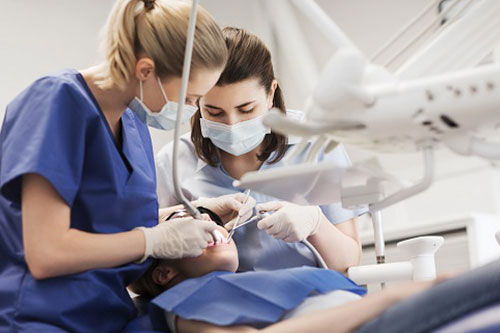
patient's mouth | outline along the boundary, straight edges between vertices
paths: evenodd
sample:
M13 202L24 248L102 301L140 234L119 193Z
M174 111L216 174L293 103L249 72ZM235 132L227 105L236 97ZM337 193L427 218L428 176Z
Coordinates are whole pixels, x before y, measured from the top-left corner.
M223 235L219 230L215 230L211 232L214 240L215 241L209 242L208 247L211 247L220 245L227 244L226 239Z

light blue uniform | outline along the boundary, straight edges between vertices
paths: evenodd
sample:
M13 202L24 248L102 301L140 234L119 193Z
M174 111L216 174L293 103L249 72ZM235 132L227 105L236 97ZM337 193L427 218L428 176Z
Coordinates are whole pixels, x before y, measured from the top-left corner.
M300 243L290 243L275 239L263 230L259 230L255 224L249 224L237 230L233 236L238 248L240 262L239 271L260 270L270 270L303 266L317 266L315 258L310 250ZM243 192L244 189L232 186L234 179L226 172L222 166L212 167L197 157L189 133L181 137L179 148L179 174L181 187L184 194L189 200L194 200L200 197L215 197L232 193ZM179 203L174 194L171 172L172 142L161 149L156 158L159 207L168 207ZM320 206L327 219L335 224L347 221L357 216L357 212L342 208L340 203ZM317 161L334 161L339 167L347 167L352 164L343 146L339 144L333 151L327 154L321 154L317 157ZM257 203L263 203L279 199L254 191L250 193ZM283 167L283 160L273 164L263 164L261 170ZM301 163L309 152L310 146L291 163ZM293 144L292 139L286 153L290 154Z

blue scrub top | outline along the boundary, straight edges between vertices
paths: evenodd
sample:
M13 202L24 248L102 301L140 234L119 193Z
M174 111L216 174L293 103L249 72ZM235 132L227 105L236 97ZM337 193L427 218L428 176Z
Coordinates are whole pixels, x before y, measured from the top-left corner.
M158 209L153 151L148 129L129 109L121 116L123 147L121 153L114 142L110 128L83 77L74 69L57 75L44 77L38 80L20 94L8 105L0 135L0 331L51 331L105 332L122 330L135 314L135 309L125 287L143 274L151 261L139 265L133 263L112 268L91 270L82 273L41 280L35 280L28 269L24 257L21 212L21 179L24 174L35 173L47 179L71 209L71 228L91 233L117 233L131 230L138 226L154 226L158 220Z
M305 266L318 266L314 255L303 243L290 243L273 238L264 230L259 230L255 224L249 224L239 229L234 235L233 238L238 247L239 263L238 271L263 270L269 270ZM197 157L193 144L190 139L190 132L181 137L179 148L180 183L184 195L190 200L194 200L200 197L215 197L232 193L243 192L244 189L232 186L234 179L226 172L222 166L212 167ZM179 203L174 195L171 171L172 142L161 149L156 158L158 190L159 207L167 207ZM336 224L344 222L358 216L361 212L344 209L339 202L334 204L319 206L331 223ZM326 154L321 154L317 157L317 161L332 161L341 167L349 167L351 163L343 145L339 144L334 150ZM271 196L252 191L251 196L259 203L280 200ZM311 147L310 146L289 164L303 163ZM261 170L283 167L283 159L277 163L273 164L263 163ZM300 111L289 110L286 115L300 118ZM295 140L291 138L285 157L290 153Z

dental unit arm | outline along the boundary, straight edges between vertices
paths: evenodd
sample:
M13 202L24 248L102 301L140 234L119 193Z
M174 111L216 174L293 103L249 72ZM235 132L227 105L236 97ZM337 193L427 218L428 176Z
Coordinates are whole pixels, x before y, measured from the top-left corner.
M194 38L196 23L197 12L199 0L192 0L192 4L188 26L187 38L183 66L182 78L177 111L174 134L173 144L172 167L173 185L176 198L182 203L191 216L197 219L202 219L201 213L199 211L184 195L181 189L179 180L178 157L178 147L181 133L180 132L182 113L185 103L190 72L192 53Z

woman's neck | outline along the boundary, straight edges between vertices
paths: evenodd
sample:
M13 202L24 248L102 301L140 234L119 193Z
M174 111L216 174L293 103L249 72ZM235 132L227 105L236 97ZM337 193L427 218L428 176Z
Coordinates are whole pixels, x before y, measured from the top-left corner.
M104 89L97 84L98 81L102 80L105 74L104 65L99 65L80 71L100 107L109 125L114 137L115 141L118 142L120 131L120 118L130 102L135 97L135 83L131 83L125 91L116 86Z
M260 153L261 145L253 150L243 155L239 156L235 156L220 150L221 161L222 165L228 174L235 179L239 180L243 174L252 171L257 171L261 166L264 163L258 159L256 155Z

